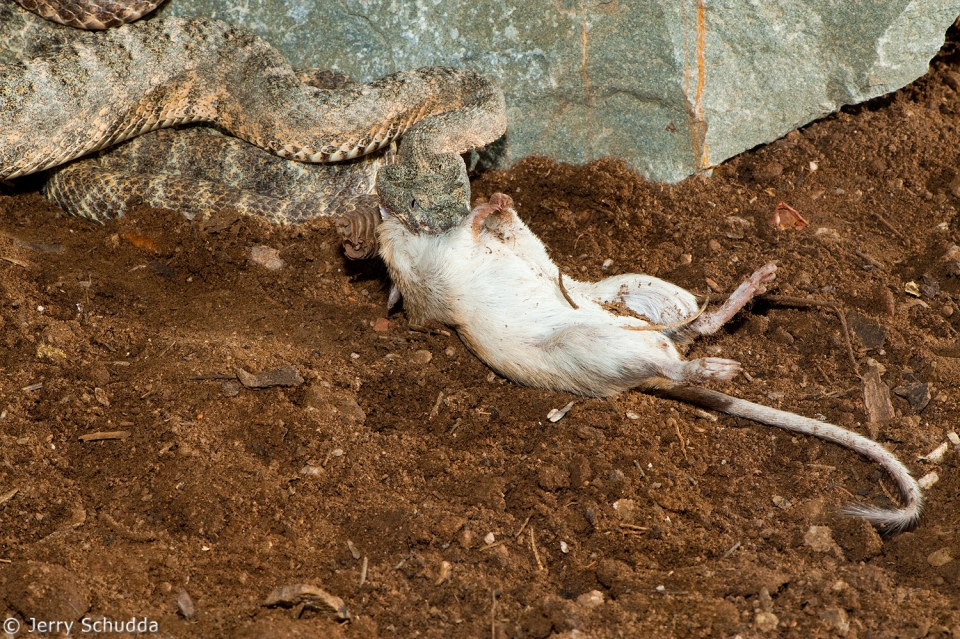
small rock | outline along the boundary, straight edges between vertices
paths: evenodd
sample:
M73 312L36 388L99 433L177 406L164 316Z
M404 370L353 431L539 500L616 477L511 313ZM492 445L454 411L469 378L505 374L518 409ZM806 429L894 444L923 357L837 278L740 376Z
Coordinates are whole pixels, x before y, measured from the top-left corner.
M181 590L177 598L177 607L179 612L185 619L190 620L194 618L196 613L194 604L190 596L185 590Z
M635 501L631 499L621 499L613 503L614 509L621 520L626 523L632 523L636 522L640 513L640 510Z
M280 270L284 266L284 262L280 259L278 250L262 245L258 245L251 248L250 255L250 261L272 271Z
M391 322L387 318L381 317L376 322L373 327L373 331L380 333L387 332L391 326Z
M775 161L770 161L756 168L753 173L755 178L759 181L770 181L782 175L784 168L782 165Z
M252 374L238 367L233 367L240 382L247 388L264 388L276 386L298 386L304 383L304 380L297 369L289 365L279 367L275 369L257 374Z
M791 345L795 343L795 338L781 326L777 326L772 335L771 340L777 343L785 345Z
M929 299L936 298L940 293L940 285L938 281L930 276L926 274L922 276L919 287L922 294Z
M576 599L577 605L587 610L591 610L603 604L604 602L604 596L602 592L598 590L592 590L592 591L579 595Z
M830 552L839 548L834 540L831 528L824 526L811 526L804 536L804 544L816 552Z
M415 365L422 366L428 364L432 359L432 353L428 350L417 350L409 358L410 363Z
M607 271L613 264L613 260L610 258L606 258L608 259L605 259L601 266L601 270L603 271Z
M307 609L332 613L337 620L345 621L350 619L350 615L343 600L315 586L307 584L296 584L275 589L265 600L264 605L268 607L290 607L302 605Z
M771 632L776 629L779 623L778 617L773 612L759 611L754 618L754 624L757 629L762 632Z
M927 558L927 562L932 566L939 567L951 562L954 558L951 549L945 547L931 553Z
M494 544L496 539L495 534L491 531L492 532L488 532L484 539L485 544L490 545Z
M321 412L326 415L332 415L340 418L347 424L363 424L367 415L359 405L355 395L349 391L334 389L322 383L309 387L306 391L304 397L304 406L309 409Z
M221 392L224 397L235 397L239 394L241 387L240 383L234 380L225 380L221 382Z
M931 471L923 476L917 480L918 485L923 489L926 490L936 484L939 480L939 476L935 471Z
M914 382L893 388L893 392L897 395L905 399L916 412L921 412L929 403L931 399L929 384L925 383Z
M792 507L792 502L785 498L778 495L772 497L773 504L782 510L786 510Z
M564 488L570 487L570 476L568 472L552 465L546 465L538 469L538 485L544 490L551 492Z
M948 303L944 304L940 311L942 316L946 318L951 318L955 311L953 304L948 302Z
M840 608L831 607L825 609L819 613L819 617L822 622L842 636L846 635L849 631L850 625L846 611Z
M948 85L952 89L956 92L960 93L960 75L952 71L948 70L943 73L943 79L944 83Z
M843 518L837 523L836 540L848 559L853 562L865 561L881 553L883 549L883 541L875 528L863 518Z
M720 252L722 248L720 243L716 239L712 239L708 241L708 247L710 251L715 253Z

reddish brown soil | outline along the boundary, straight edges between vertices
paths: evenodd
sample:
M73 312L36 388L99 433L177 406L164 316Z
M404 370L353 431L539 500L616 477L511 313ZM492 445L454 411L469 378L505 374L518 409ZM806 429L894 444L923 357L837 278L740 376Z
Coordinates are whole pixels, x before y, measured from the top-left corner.
M835 514L850 501L884 501L895 489L879 468L840 448L725 416L714 422L688 406L629 392L612 401L582 400L557 424L544 418L575 397L523 388L493 375L448 332L412 332L401 312L391 315L387 331L372 328L385 314L387 284L382 266L345 262L329 223L285 230L227 217L201 226L169 212L147 210L104 227L63 216L27 185L6 189L0 204L0 618L155 620L162 636L181 637L601 637L960 637L960 453L951 448L939 464L917 461L958 428L960 263L942 258L960 234L960 58L949 44L928 75L896 94L825 119L723 165L713 177L669 186L648 183L613 159L575 168L534 157L474 182L475 200L505 191L566 272L590 279L633 270L657 275L702 294L730 291L750 271L772 259L781 265L773 294L838 301L851 326L853 354L862 373L869 357L882 364L886 386L929 383L933 400L920 412L894 394L895 419L871 425L838 316L828 308L791 308L758 302L720 335L695 345L692 355L720 353L743 362L750 375L729 385L728 392L834 422L880 439L919 475L938 472L917 531L884 540L865 524ZM343 598L353 621L340 624L325 610L265 606L273 589L303 582ZM306 381L300 386L251 390L212 376L282 367L293 365ZM804 230L775 230L768 219L782 200L811 222ZM249 261L252 246L276 247L286 266L273 272ZM130 431L127 439L83 443L78 436L99 431ZM176 606L184 591L196 612L187 620Z

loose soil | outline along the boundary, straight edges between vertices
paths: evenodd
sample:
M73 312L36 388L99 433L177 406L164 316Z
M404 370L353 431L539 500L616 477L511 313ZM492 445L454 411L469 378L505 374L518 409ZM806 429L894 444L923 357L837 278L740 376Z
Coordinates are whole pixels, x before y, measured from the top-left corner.
M727 385L727 392L839 424L881 440L920 476L936 472L923 522L915 531L882 539L865 523L836 514L847 503L895 500L895 487L876 466L836 446L635 392L604 401L522 388L489 372L448 330L412 331L402 311L386 315L387 281L382 264L346 262L329 222L284 229L226 215L197 224L173 212L146 210L104 226L65 217L26 181L2 190L0 210L0 617L44 621L155 621L162 637L245 637L960 637L960 452L951 446L939 462L917 460L958 430L960 255L948 252L960 233L960 54L952 37L926 77L894 94L836 114L674 187L647 182L614 159L573 167L534 156L474 180L474 200L505 191L566 273L588 279L644 271L718 300L758 266L775 259L781 267L772 294L835 301L841 309L756 302L720 334L695 344L690 356L722 355L742 361L748 374ZM274 589L299 584L317 587L343 600L352 620L342 623L325 604L266 606ZM870 424L863 391L873 359L885 387L914 391L908 399L892 394L893 419ZM252 390L236 382L236 368L255 374L292 365L305 382ZM769 219L780 201L794 207L810 224L801 230L773 228ZM283 267L273 272L249 259L257 245L278 249ZM81 441L81 435L125 430L124 439ZM574 408L556 424L545 416L575 399Z

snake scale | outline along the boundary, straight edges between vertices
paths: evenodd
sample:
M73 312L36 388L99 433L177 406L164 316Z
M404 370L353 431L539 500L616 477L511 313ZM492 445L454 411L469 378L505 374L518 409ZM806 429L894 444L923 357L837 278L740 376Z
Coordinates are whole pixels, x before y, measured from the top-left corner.
M469 184L461 154L499 139L507 127L502 90L490 79L468 70L440 67L403 70L368 83L305 81L268 42L243 29L211 19L162 18L131 23L103 31L83 31L50 23L5 0L0 0L0 179L9 179L55 168L158 129L205 122L278 158L311 163L354 161L353 167L321 172L315 193L333 189L343 175L354 174L354 182L367 181L367 190L339 194L349 199L343 207L370 210L370 178L356 177L355 172L375 174L377 201L415 232L443 232L469 213ZM56 173L45 191L55 200L77 206L92 206L90 217L103 217L94 198L122 205L141 201L158 205L151 197L165 192L185 194L182 174L160 185L143 176L120 181L104 154ZM235 203L246 197L257 202L251 211L275 222L295 222L310 216L308 197L298 204L281 194L284 205L234 193L235 183L194 189L199 201ZM353 160L389 147L403 136L396 156L363 162ZM181 149L190 145L167 136L153 136ZM80 195L83 184L91 184L100 195ZM90 14L90 8L73 8L74 15ZM113 24L102 15L96 20L104 26ZM35 0L21 0L31 10Z

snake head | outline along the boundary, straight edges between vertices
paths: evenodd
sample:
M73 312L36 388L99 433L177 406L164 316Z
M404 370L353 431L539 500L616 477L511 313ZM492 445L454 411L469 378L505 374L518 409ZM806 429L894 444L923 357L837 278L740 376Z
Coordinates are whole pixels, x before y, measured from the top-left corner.
M379 170L377 178L377 190L381 206L394 215L412 232L442 233L457 225L469 212L470 188L465 166L459 155L453 154L434 155L427 162L404 162L402 158L397 164L383 167Z

